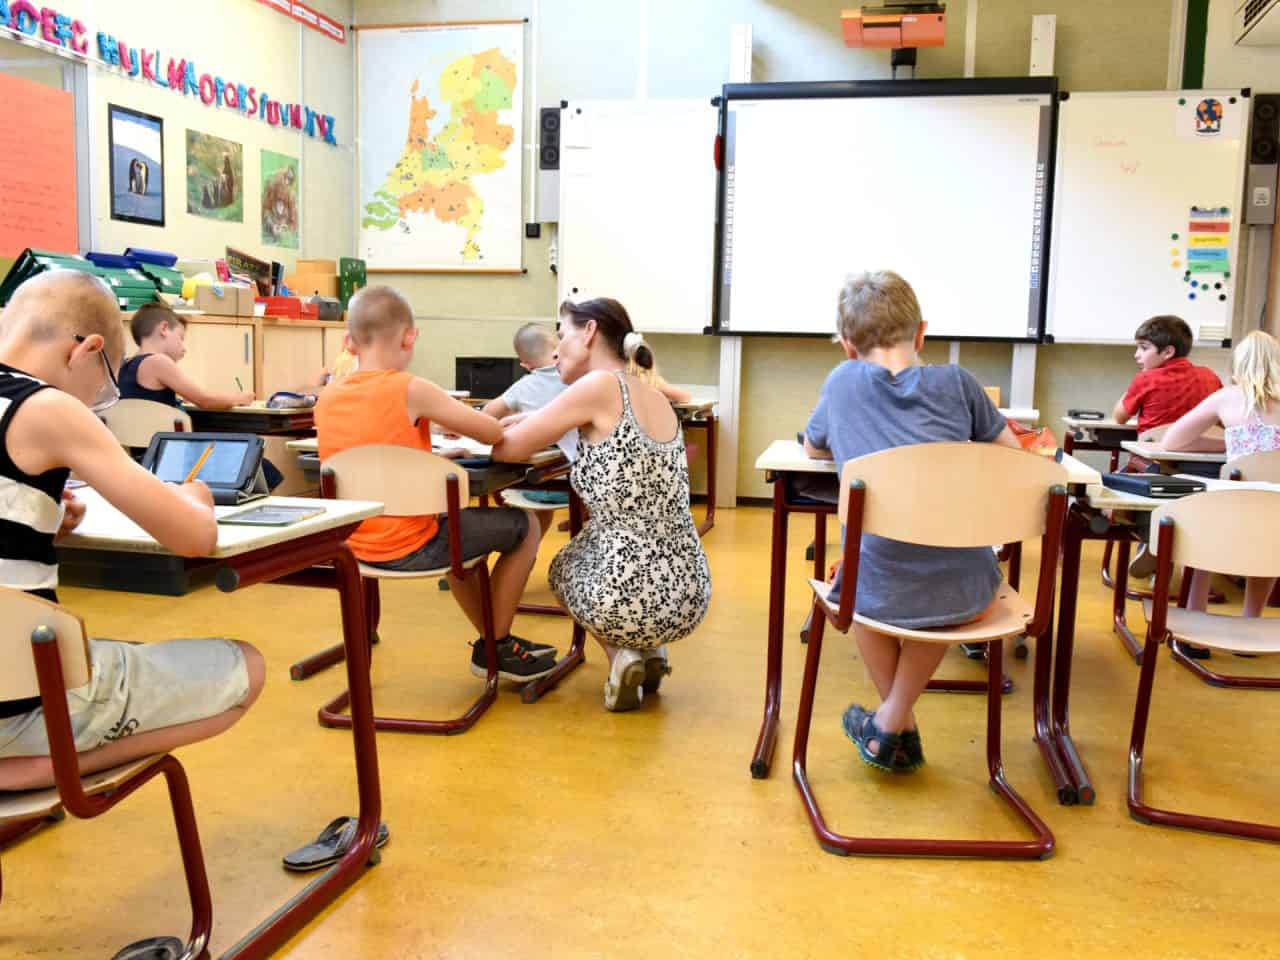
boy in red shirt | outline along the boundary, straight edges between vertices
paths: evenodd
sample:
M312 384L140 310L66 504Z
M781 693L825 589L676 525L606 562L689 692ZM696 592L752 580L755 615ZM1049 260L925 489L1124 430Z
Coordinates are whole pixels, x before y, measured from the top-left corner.
M1187 358L1193 342L1192 332L1186 322L1175 316L1162 315L1153 317L1141 324L1135 333L1137 345L1134 357L1141 370L1134 378L1124 396L1115 406L1112 416L1117 423L1124 423L1137 415L1139 432L1172 423L1222 386L1219 376L1209 368L1193 365Z
M1140 325L1135 333L1136 347L1134 358L1141 369L1113 410L1113 419L1119 423L1124 423L1137 415L1139 433L1174 422L1222 387L1219 376L1209 368L1193 365L1187 358L1193 342L1192 332L1187 323L1177 316L1162 315L1151 318ZM1147 578L1155 572L1155 558L1145 544L1129 566L1130 577ZM1132 457L1129 472L1138 472Z

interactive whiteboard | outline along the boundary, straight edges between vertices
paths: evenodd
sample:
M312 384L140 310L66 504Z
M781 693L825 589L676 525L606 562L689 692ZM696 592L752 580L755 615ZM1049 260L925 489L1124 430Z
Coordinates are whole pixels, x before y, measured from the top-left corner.
M833 333L838 294L847 275L868 270L892 269L913 285L932 336L950 339L1036 340L1043 334L1044 274L1056 112L1056 81L1052 78L990 80L726 85L722 116L723 166L716 288L717 327L720 333Z
M645 332L701 333L711 324L711 291L714 259L716 176L714 157L717 111L707 98L690 101L571 101L562 113L559 298L581 300L604 295L622 301L637 328Z
M1157 314L1175 314L1188 322L1199 340L1221 340L1229 335L1235 301L1249 102L1238 90L1072 94L1060 107L1058 163L1053 224L1048 332L1061 341L1130 342L1139 323Z

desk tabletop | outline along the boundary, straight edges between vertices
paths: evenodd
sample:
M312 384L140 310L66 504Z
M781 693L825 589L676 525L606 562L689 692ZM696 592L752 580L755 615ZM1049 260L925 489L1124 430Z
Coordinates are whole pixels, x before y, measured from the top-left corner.
M1064 416L1060 420L1068 427L1074 429L1094 429L1131 432L1136 435L1138 431L1136 421L1132 421L1122 424L1110 419L1099 420Z
M214 507L218 517L257 506L301 506L322 509L323 513L287 526L274 527L219 524L217 547L207 556L211 559L223 559L319 533L381 514L384 506L380 503L272 496L238 506ZM91 488L75 490L76 496L86 505L86 514L79 528L58 543L58 547L169 555L168 550Z
M463 448L467 451L467 455L473 457L489 456L492 449L490 445L480 443L469 438L459 438L451 440L440 439L438 443L433 443L433 448L436 452L447 449ZM309 437L287 441L286 448L298 454L318 454L318 437ZM543 466L564 457L558 448L551 447L534 453L525 462L532 466Z
M784 472L821 474L837 474L835 461L811 459L806 455L801 444L795 441L780 440L774 442L758 457L755 465L756 469ZM1063 454L1061 462L1068 472L1068 484L1073 485L1101 484L1101 476L1099 472L1071 455Z
M307 406L288 408L268 408L265 400L261 400L250 404L218 409L205 409L189 404L183 404L183 409L190 413L197 413L203 415L243 415L292 416L313 414L314 406Z
M1181 451L1170 451L1161 447L1158 443L1134 440L1121 442L1122 449L1154 462L1183 462L1224 463L1228 460L1225 452Z

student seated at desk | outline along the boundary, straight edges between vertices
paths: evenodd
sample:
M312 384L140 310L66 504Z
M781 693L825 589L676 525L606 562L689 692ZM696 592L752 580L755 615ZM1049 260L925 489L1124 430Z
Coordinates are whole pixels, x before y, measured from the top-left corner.
M1228 461L1254 453L1280 450L1280 343L1265 331L1252 331L1234 348L1232 384L1216 391L1175 422L1162 439L1162 445L1169 450L1191 450L1207 429L1217 425L1223 426ZM1243 612L1246 617L1260 617L1275 584L1275 578L1249 577L1246 581ZM1209 595L1211 572L1196 570L1187 603L1190 609L1205 611ZM1183 643L1183 653L1202 659L1209 657L1209 650Z
M1140 370L1113 411L1113 420L1122 424L1136 416L1139 432L1172 423L1222 386L1219 376L1209 368L1193 365L1187 357L1193 344L1193 334L1187 323L1177 316L1159 315L1142 322L1135 332L1136 347L1134 358ZM1150 577L1155 571L1155 561L1144 543L1130 565L1130 575L1136 578ZM1153 466L1145 460L1131 455L1126 472L1141 472Z
M216 546L217 530L209 490L199 482L178 486L165 484L133 462L94 412L118 400L114 370L124 353L118 303L104 282L84 273L59 269L23 283L0 317L0 572L0 584L56 602L57 566L54 541L78 526L85 508L63 487L73 471L167 548L182 556L203 556ZM66 693L81 772L90 773L216 735L234 724L257 698L266 676L261 654L239 641L211 638L141 644L91 639L91 679L87 686ZM33 789L54 783L43 714L38 700L0 701L0 790Z
M942 441L993 442L1018 449L1018 441L977 380L959 365L922 366L919 356L927 326L911 286L894 272L856 274L847 280L838 300L839 335L848 359L830 374L806 429L805 448L809 456L834 459L842 469L846 461L897 446ZM941 548L907 544L867 535L862 541L858 575L856 612L874 620L915 628L955 625L981 620L993 602L1002 577L991 548ZM946 645L898 639L855 624L852 630L882 702L874 712L854 703L843 713L843 728L866 763L881 770L911 772L924 762L914 707L947 650ZM833 584L832 598L839 597L841 571Z
M625 308L614 299L600 298L561 306L557 366L568 388L542 409L509 426L494 448L495 457L519 460L576 428L579 432L579 450L572 469L571 482L590 514L585 526L554 558L548 575L552 589L569 614L598 640L611 665L604 686L604 706L611 712L639 708L645 693L654 694L669 671L665 646L690 634L704 618L711 596L710 568L689 508L689 477L680 422L665 395L626 371L629 364L652 370L654 354L633 329Z
M390 286L365 287L349 301L345 347L358 358L358 370L330 383L321 393L314 412L321 461L346 449L369 444L391 444L431 451L431 422L449 431L493 445L502 439L502 429L496 420L454 399L437 385L407 372L420 331L407 301ZM500 555L491 575L494 627L498 638L499 676L522 683L543 676L555 666L554 649L510 634L517 607L536 558L538 537L532 534L533 518L524 510L505 508L464 510L461 516L462 556L466 560L496 552ZM365 520L347 542L363 563L403 571L439 569L449 565L448 526L435 516L382 517ZM451 593L477 631L483 632L479 588L475 579L458 580L449 574ZM474 642L470 669L479 677L487 675L482 641Z

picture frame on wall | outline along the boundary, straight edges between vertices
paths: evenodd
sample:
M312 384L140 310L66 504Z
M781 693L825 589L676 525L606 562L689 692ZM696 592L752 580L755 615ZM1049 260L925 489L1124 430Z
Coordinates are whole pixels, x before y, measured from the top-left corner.
M114 104L108 104L109 171L110 183L110 217L115 220L163 227L165 223L163 144L163 120L159 117Z

